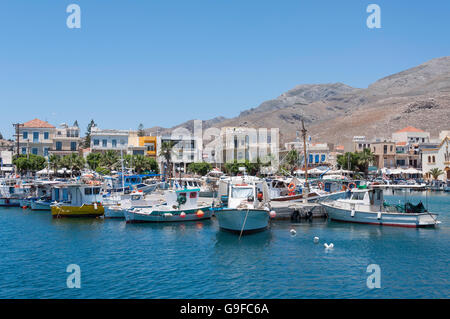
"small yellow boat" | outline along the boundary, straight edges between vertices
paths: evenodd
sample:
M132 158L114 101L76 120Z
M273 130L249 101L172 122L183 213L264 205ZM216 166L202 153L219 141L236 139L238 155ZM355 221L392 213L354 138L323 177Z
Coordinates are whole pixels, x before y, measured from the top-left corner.
M58 203L51 206L52 218L75 217L101 217L104 213L104 208L101 202L101 187L87 184L74 184L66 186L68 190L68 197L67 201Z

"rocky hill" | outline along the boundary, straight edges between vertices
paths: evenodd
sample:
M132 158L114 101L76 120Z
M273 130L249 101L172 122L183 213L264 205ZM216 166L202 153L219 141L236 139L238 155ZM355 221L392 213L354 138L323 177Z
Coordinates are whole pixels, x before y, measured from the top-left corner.
M390 137L394 131L410 125L429 131L435 136L441 130L450 128L450 56L434 59L416 67L388 76L377 81L365 89L354 88L341 83L304 85L299 85L276 98L265 102L258 106L244 111L237 117L228 119L220 117L204 122L203 127L218 126L279 127L282 143L295 139L296 133L300 126L300 120L304 119L310 134L314 140L341 143L349 142L356 135L364 135L370 138L379 137ZM177 126L192 129L193 122L189 121Z

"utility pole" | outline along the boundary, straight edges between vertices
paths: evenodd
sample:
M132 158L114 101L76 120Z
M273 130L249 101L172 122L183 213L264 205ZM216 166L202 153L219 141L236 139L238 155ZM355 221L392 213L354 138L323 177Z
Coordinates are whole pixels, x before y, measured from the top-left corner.
M15 135L16 139L17 155L17 157L20 153L20 149L19 136L19 128L23 126L24 125L20 123L16 123L12 125L14 126L16 131Z
M304 121L302 118L302 131L301 129L303 139L304 149L304 153L305 173L305 188L306 192L303 192L303 202L306 203L308 202L309 189L308 178L308 160L307 156L306 139L306 135L307 131L305 128Z

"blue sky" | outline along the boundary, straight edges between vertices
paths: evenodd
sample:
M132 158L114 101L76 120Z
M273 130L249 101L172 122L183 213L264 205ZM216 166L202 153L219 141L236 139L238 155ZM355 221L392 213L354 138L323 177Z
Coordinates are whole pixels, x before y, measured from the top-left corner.
M0 130L6 138L13 135L12 122L23 122L37 117L55 124L79 122L83 131L92 117L102 128L135 129L141 121L146 127L175 125L189 119L208 119L220 115L231 117L268 99L274 98L298 84L340 82L357 87L366 87L377 79L419 64L436 57L450 55L450 18L450 1L426 1L292 0L163 0L41 0L37 1L1 0L0 5ZM368 29L366 25L366 6L376 2L381 8L382 29ZM81 29L68 29L66 25L66 8L71 2L81 6Z

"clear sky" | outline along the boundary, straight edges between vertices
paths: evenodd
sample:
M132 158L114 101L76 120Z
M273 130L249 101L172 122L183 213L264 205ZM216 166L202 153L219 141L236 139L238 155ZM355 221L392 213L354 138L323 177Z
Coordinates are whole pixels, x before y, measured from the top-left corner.
M145 127L172 126L189 119L208 119L219 115L231 117L268 99L274 98L298 84L340 82L357 87L366 87L377 79L419 64L436 57L450 55L450 0L423 1L393 0L386 1L334 0L123 0L0 0L0 130L7 139L13 135L12 122L24 122L37 117L55 124L79 122L83 132L92 117L102 128L135 129L141 121ZM81 29L68 29L66 8L71 2L81 6ZM366 7L374 2L381 7L381 29L368 29Z

